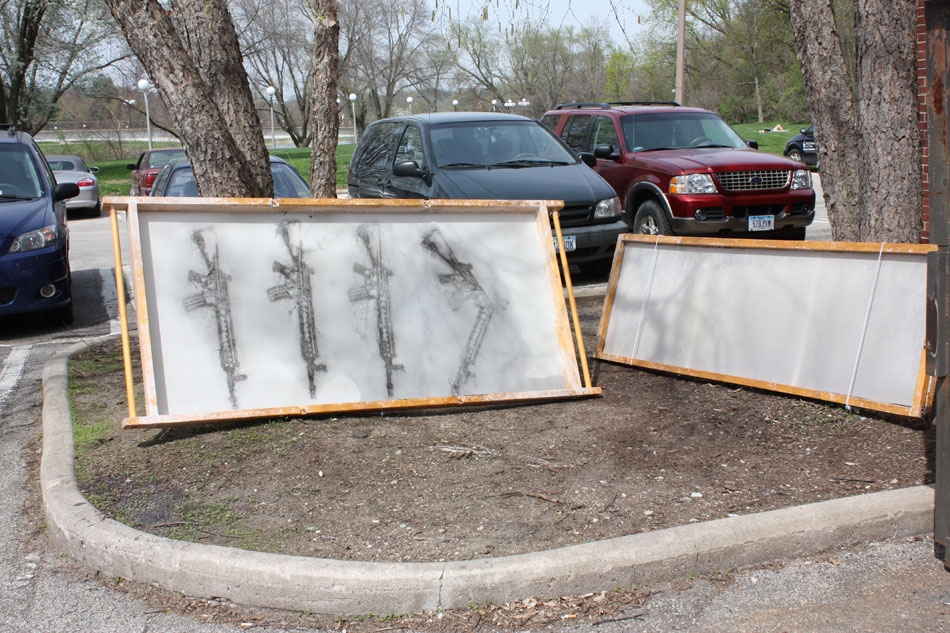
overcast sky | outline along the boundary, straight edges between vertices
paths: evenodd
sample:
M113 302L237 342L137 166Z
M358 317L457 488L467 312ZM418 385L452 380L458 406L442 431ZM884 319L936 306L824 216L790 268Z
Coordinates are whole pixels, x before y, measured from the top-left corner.
M505 22L513 16L523 16L526 11L534 18L545 17L550 27L567 26L579 27L588 25L593 21L607 25L616 44L623 43L625 30L627 38L635 39L644 26L638 24L638 16L646 17L648 9L645 0L438 0L439 8L451 7L453 17L481 14L487 3L489 10L489 19L493 21L501 20ZM616 7L622 24L622 29L612 9L612 5Z

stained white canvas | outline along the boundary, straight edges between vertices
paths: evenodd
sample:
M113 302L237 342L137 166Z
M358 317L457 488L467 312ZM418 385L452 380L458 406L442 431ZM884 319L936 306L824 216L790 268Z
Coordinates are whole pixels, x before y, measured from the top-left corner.
M155 383L157 415L472 395L537 392L577 387L577 366L567 366L557 324L563 313L563 297L552 288L551 245L538 233L537 213L365 213L358 214L289 212L244 213L139 211L138 218ZM312 299L311 328L303 326L299 306L287 286L294 263L293 248L304 265ZM224 280L225 296L216 298L209 282L213 259L217 264L219 294ZM379 275L385 274L385 298L377 302ZM312 327L311 346L300 343Z

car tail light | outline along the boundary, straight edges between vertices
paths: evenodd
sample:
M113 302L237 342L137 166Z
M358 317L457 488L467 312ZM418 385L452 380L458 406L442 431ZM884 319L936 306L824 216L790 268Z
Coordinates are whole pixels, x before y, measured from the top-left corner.
M79 180L76 184L80 187L90 187L96 184L95 180L88 178L84 178Z
M150 186L156 179L158 174L158 170L153 172L145 173L145 184Z

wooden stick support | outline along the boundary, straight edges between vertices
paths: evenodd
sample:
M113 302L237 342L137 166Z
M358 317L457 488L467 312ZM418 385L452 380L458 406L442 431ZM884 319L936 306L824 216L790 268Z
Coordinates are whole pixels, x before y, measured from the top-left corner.
M558 249L568 298L572 321L574 327L585 388L592 388L589 369L581 331L577 308L564 245L562 232L559 220L559 211L553 211L552 217L558 244Z
M136 416L136 405L134 391L134 384L131 361L130 340L126 302L121 245L116 208L110 205L110 217L112 232L118 307L121 330L121 338L128 405L130 418Z

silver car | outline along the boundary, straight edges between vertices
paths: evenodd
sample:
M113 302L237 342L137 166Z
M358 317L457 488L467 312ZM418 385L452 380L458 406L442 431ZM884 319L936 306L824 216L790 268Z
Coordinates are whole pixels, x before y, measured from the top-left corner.
M81 212L98 218L101 210L98 179L95 174L99 172L99 167L87 167L80 157L72 155L47 155L47 161L55 176L57 183L76 183L80 191L79 195L66 201L67 212Z

